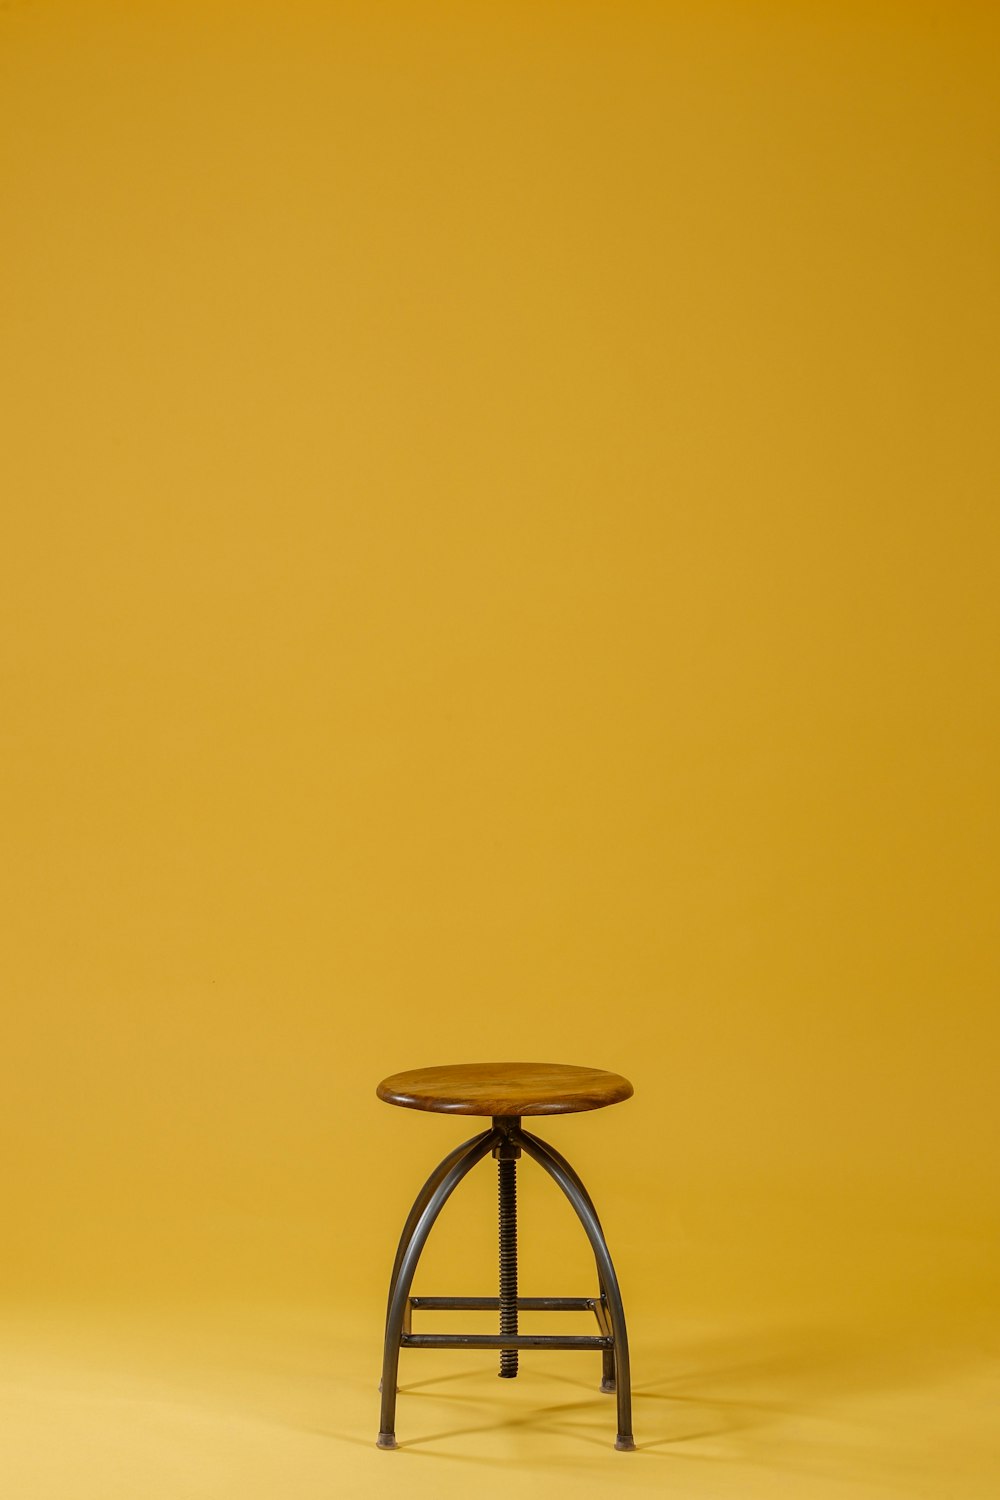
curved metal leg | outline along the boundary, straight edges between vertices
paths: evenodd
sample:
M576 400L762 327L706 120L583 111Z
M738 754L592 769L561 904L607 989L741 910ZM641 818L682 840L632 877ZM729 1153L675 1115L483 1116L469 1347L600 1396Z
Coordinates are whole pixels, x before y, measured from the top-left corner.
M409 1213L400 1237L390 1278L386 1314L388 1320L394 1289L405 1250L419 1217L434 1191L452 1165L472 1146L490 1134L489 1130L467 1140L456 1147L438 1164L421 1189ZM404 1308L404 1327L408 1327L405 1314L408 1310ZM381 1379L378 1386L381 1392L382 1386Z
M434 1191L455 1162L476 1144L490 1135L492 1131L488 1130L465 1141L450 1152L431 1173L414 1202L406 1221L400 1237L391 1274L387 1304L387 1317L400 1267L406 1247L418 1220Z
M574 1184L586 1203L599 1227L600 1223L596 1208L590 1195L578 1174L569 1162L551 1143L540 1138L522 1128L519 1134L549 1155L557 1165L559 1165Z
M441 1209L453 1190L468 1172L501 1138L501 1132L491 1129L449 1155L427 1182L411 1212L412 1227L408 1236L405 1229L391 1288L386 1322L381 1389L381 1418L377 1446L384 1448L396 1448L395 1422L396 1388L400 1343L412 1280L426 1240ZM431 1181L436 1185L428 1191Z
M546 1152L555 1163L562 1168L581 1194L593 1214L595 1222L603 1234L595 1206L581 1179L567 1159L550 1143L522 1130L522 1134L526 1136L540 1149ZM602 1355L602 1368L601 1391L610 1394L616 1392L616 1379L614 1350L605 1350ZM602 1300L607 1305L607 1295L599 1262L597 1268L599 1289Z
M601 1227L591 1200L575 1172L540 1141L521 1129L513 1135L526 1153L548 1172L572 1204L592 1245L602 1286L607 1298L607 1308L614 1341L618 1431L615 1447L620 1450L632 1450L635 1446L632 1431L629 1356L624 1311L616 1274Z

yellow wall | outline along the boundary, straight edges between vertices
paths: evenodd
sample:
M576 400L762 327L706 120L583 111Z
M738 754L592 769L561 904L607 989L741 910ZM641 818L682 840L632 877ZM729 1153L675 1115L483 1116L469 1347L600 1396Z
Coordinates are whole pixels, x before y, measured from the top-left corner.
M8 1295L316 1294L377 1300L408 1196L461 1127L378 1104L379 1077L421 1063L523 1057L608 1066L634 1079L632 1103L551 1126L598 1196L633 1304L752 1294L981 1294L996 1224L997 230L997 19L993 6L768 4L64 5L40 1L0 12L3 247L3 1025L4 1249ZM449 1291L470 1255L492 1276L492 1179L484 1168L428 1253ZM524 1173L526 1271L553 1291L554 1246L586 1265L562 1205Z

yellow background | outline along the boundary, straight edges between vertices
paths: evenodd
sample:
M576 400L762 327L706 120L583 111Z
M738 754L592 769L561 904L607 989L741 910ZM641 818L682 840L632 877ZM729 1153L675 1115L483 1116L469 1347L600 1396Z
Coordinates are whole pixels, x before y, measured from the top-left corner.
M375 1083L400 1067L518 1057L608 1066L634 1080L633 1102L544 1127L582 1172L604 1213L647 1383L681 1342L694 1371L708 1331L740 1360L742 1319L787 1311L845 1329L844 1390L866 1385L873 1326L908 1369L907 1330L983 1355L997 1309L997 762L998 31L988 4L63 4L10 2L0 10L3 246L2 645L3 1285L14 1385L48 1431L44 1361L32 1386L32 1309L65 1309L68 1349L80 1309L311 1305L328 1335L309 1368L345 1372L336 1312L357 1318L357 1431L315 1488L368 1494L403 1456L374 1455L378 1326L395 1237L413 1192L462 1127L378 1104ZM794 1495L901 1492L896 1470L800 1472L751 1447L705 1467L607 1468L612 1409L596 1397L558 1442L594 1481L688 1493ZM421 1270L425 1291L492 1289L495 1185L487 1164L447 1210ZM523 1289L568 1294L591 1273L568 1211L523 1171ZM211 1481L197 1466L163 1494L290 1494L237 1446ZM492 1483L476 1462L507 1394L483 1385L484 1432L416 1450L464 1457L421 1484ZM635 1417L648 1454L700 1442L652 1392ZM970 1470L919 1493L992 1493L967 1402L956 1421ZM559 1492L530 1398L505 1457L534 1442L539 1492ZM98 1463L51 1493L118 1495ZM916 1404L892 1417L900 1450L927 1433ZM17 1497L48 1494L26 1442ZM422 1419L400 1399L400 1438L444 1430Z

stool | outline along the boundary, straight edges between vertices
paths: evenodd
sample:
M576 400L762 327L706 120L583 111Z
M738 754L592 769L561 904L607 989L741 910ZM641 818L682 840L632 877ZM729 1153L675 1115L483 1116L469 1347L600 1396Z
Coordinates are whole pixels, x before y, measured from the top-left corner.
M627 1332L618 1281L594 1204L575 1170L555 1148L522 1128L521 1117L578 1112L600 1108L630 1098L634 1088L623 1076L601 1070L553 1064L465 1064L418 1069L393 1075L380 1082L376 1095L385 1102L412 1109L459 1115L492 1117L491 1127L454 1148L431 1174L418 1195L403 1228L391 1274L386 1318L378 1447L396 1448L395 1413L400 1348L488 1348L500 1350L500 1376L511 1379L517 1375L519 1350L533 1348L601 1350L603 1363L602 1391L617 1393L617 1450L634 1450ZM410 1290L420 1255L441 1207L468 1172L490 1151L498 1161L500 1264L499 1297L413 1297ZM517 1293L516 1163L522 1151L544 1169L569 1199L591 1244L597 1265L597 1296L524 1298ZM413 1333L411 1323L413 1310L498 1310L499 1335ZM518 1312L536 1310L592 1310L600 1332L595 1336L523 1335L518 1332Z

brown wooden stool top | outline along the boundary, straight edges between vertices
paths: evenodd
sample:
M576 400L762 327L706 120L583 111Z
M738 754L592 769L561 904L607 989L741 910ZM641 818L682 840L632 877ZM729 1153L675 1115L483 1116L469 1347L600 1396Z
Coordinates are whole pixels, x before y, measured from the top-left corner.
M384 1079L377 1087L377 1096L387 1103L425 1111L482 1116L529 1116L588 1111L625 1100L633 1094L632 1084L621 1075L603 1070L557 1064L503 1062L447 1065L404 1071Z

